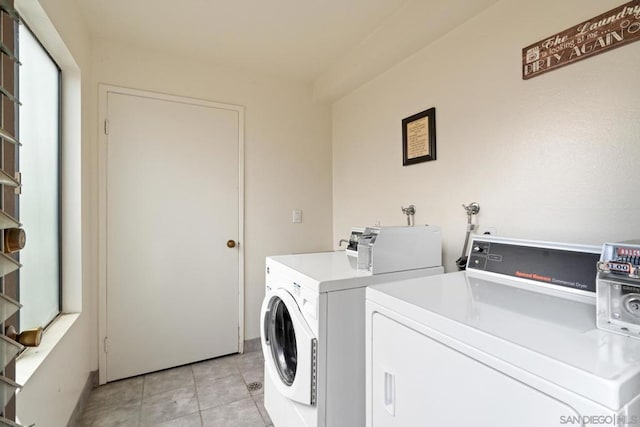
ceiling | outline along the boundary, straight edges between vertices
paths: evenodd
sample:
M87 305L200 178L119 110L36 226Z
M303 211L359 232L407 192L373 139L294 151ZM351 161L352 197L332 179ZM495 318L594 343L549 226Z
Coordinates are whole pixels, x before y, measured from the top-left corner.
M325 91L344 91L345 73L374 74L381 72L462 23L498 0L261 0L77 0L93 37L192 57L230 67L252 70L312 83L321 81ZM354 85L346 80L346 86Z

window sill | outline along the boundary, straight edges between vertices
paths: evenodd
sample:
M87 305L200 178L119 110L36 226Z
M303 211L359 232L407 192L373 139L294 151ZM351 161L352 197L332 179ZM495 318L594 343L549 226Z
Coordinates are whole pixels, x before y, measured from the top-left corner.
M18 356L16 363L16 382L24 386L70 329L79 317L81 313L67 313L59 316L46 330L38 347L29 347Z

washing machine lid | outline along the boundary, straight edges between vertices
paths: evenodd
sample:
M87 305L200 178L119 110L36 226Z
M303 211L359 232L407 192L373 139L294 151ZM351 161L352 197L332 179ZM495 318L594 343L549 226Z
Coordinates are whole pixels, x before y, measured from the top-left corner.
M428 275L439 274L445 272L441 266L379 274L372 274L368 270L357 269L355 259L346 255L345 251L326 252L272 256L266 258L266 265L273 270L281 269L280 275L289 277L301 286L318 293L352 289L393 280L400 280Z
M520 368L559 386L613 409L618 409L640 393L640 341L597 329L594 302L567 298L510 285L507 279L488 280L465 271L443 275L419 278L378 285L367 289L367 299L453 339Z

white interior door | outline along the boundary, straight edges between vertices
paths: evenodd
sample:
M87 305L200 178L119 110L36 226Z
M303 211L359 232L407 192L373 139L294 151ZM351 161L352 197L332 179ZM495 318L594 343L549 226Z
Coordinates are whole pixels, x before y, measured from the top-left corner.
M106 207L106 327L105 331L106 381L111 381L239 351L239 313L240 299L238 246L229 249L227 241L239 241L239 157L242 110L224 109L223 105L143 93L122 93L106 91L106 151Z

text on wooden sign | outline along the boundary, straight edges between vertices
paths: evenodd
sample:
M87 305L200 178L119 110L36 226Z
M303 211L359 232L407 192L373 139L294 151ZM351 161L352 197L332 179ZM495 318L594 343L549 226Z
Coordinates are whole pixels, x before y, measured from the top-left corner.
M640 0L634 0L566 30L524 48L522 52L522 79L529 79L546 72L608 50L616 48L640 39Z

